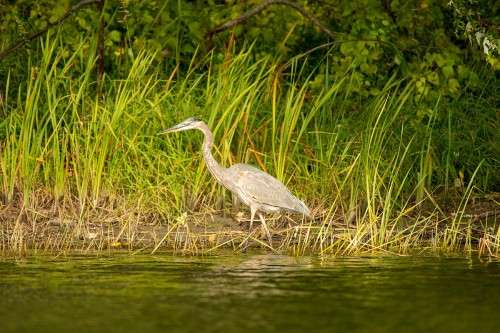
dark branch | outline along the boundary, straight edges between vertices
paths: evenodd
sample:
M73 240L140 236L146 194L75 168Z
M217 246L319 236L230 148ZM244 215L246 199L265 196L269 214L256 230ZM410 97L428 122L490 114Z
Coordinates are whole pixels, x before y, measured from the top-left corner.
M4 51L0 52L0 60L30 41L42 35L47 32L51 28L60 24L64 21L75 12L88 5L98 3L103 0L83 0L73 6L60 18L56 22L48 24L46 28L27 36L16 42L7 47Z
M307 12L303 7L296 3L288 0L265 0L260 4L256 6L244 13L240 16L221 25L209 31L206 35L209 40L211 39L213 35L231 28L235 26L245 22L251 17L258 14L268 7L272 5L284 5L294 9L300 13L304 17L312 22L313 24L330 37L335 38L336 34L320 23L318 19L312 15Z
M98 8L100 15L99 19L98 42L97 48L98 56L98 65L97 78L98 92L100 93L101 89L101 85L104 74L104 45L104 0L100 0L98 3Z
M388 0L382 0L382 6L384 10L391 19L392 21L392 23L396 23L396 16L394 12L392 11L390 2L392 1Z

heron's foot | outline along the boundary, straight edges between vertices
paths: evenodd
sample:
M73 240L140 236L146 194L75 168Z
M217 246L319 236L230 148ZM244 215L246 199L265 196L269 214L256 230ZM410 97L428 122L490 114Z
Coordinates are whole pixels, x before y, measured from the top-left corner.
M260 229L258 225L255 229L251 223L249 226L248 232L250 236L254 235L259 239L267 239L268 243L269 246L272 247L272 236L269 230L265 224L261 224Z
M240 247L240 251L243 253L246 253L250 246L248 239L245 240L241 243L239 247Z
M271 246L272 248L272 236L268 228L266 223L264 221L261 225L262 233L263 236L264 234L267 238L270 247Z

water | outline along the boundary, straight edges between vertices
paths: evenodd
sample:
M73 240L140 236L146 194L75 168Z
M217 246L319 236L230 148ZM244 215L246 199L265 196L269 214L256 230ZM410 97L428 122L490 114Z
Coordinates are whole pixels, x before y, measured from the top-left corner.
M0 332L120 332L124 331L143 332L469 332L500 332L500 264L460 258L433 258L403 257L318 259L255 254L207 257L174 257L166 255L144 256L114 256L110 258L41 258L0 261Z

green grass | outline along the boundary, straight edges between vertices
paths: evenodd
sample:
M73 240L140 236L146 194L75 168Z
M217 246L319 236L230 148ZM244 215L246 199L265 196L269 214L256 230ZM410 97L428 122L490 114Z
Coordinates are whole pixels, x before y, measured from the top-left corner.
M199 234L189 229L185 216L226 212L231 198L210 176L202 160L200 151L202 138L199 133L163 136L156 135L161 130L194 115L204 118L215 135L214 156L226 167L238 162L253 164L277 177L312 208L315 219L306 221L296 217L294 224L283 220L273 222L273 232L281 238L274 250L298 253L351 254L366 251L386 251L402 253L425 249L450 251L477 250L484 254L498 255L500 230L496 224L480 233L466 211L472 197L494 189L496 160L488 150L481 150L478 163L458 169L452 162L455 149L478 158L476 148L458 147L450 102L436 100L427 117L417 121L416 113L422 108L411 81L390 79L381 93L361 105L350 102L350 73L318 90L311 88L311 79L316 72L307 72L306 60L299 58L285 64L269 59L255 60L250 52L228 53L224 63L216 64L210 58L193 61L189 69L171 68L169 72L161 71L155 64L154 55L139 51L132 60L127 76L119 79L105 78L101 95L95 93L93 51L82 47L68 58L58 53L58 39L48 37L43 44L43 57L27 67L27 80L15 87L7 80L2 107L0 166L0 188L7 204L17 203L19 221L26 220L35 228L54 216L59 219L69 215L76 221L78 232L88 232L90 223L110 224L119 221L119 234L108 238L117 239L125 235L131 249L136 235L127 233L131 226L150 221L167 226L150 247L170 246L198 251L230 246L237 249L247 238L265 246L256 234L238 234L200 244ZM28 243L7 226L4 218L2 248L21 248ZM71 237L64 234L57 240L32 239L30 247L49 248L71 247ZM466 130L487 131L492 123L484 122L478 130L473 124ZM489 145L499 137L491 134L478 144ZM440 197L455 197L447 207L442 206ZM464 172L472 175L462 185ZM103 242L89 246L106 247Z

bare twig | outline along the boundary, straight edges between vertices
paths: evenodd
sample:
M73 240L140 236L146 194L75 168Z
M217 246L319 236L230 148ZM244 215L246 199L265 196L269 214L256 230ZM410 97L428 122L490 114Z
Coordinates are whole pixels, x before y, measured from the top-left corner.
M243 23L253 16L261 12L268 7L272 5L284 5L294 9L300 13L304 17L312 22L313 24L330 37L334 38L336 34L323 25L317 18L307 12L303 7L296 3L292 1L286 0L265 0L260 4L252 8L238 17L218 26L211 30L205 36L210 40L212 39L213 35L231 28L235 26Z
M48 23L45 28L21 39L7 47L5 50L0 52L0 60L4 58L11 53L30 41L42 35L47 32L51 28L60 24L64 21L75 12L88 5L98 3L102 0L83 0L73 6L60 18L56 22L52 23Z

